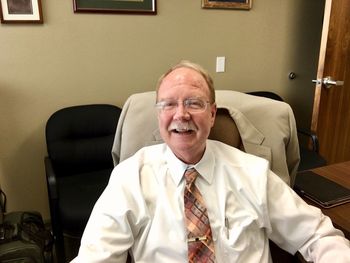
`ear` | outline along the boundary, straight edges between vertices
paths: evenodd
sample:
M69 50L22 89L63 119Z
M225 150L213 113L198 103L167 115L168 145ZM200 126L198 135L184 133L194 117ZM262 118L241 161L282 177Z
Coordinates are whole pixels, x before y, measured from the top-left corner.
M214 126L215 120L217 109L216 103L213 103L211 106L211 127L212 127Z

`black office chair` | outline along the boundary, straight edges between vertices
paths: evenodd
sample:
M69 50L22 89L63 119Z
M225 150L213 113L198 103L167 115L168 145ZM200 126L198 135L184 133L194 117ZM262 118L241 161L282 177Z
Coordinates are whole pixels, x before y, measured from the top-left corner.
M57 257L59 262L66 262L70 260L76 255L81 236L94 204L107 184L113 167L111 151L117 124L121 111L117 106L102 104L94 104L69 107L56 111L48 120L46 126L46 139L48 155L45 159L45 163L51 218L52 228L55 239ZM72 245L67 245L70 241Z
M319 153L319 144L317 135L310 131L304 130L298 128L299 145L300 155L300 162L298 170L299 172L302 171L324 166L328 163L326 161ZM252 92L247 92L247 94L273 99L279 101L284 101L282 97L275 93L268 91L254 91ZM311 143L311 149L309 144L309 143Z

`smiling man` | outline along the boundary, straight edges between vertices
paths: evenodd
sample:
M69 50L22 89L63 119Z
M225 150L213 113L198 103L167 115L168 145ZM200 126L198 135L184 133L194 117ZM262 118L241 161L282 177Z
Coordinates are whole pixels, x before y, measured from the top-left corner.
M73 262L86 263L109 262L118 263L125 262L129 251L135 262L164 263L195 262L216 262L221 263L244 262L272 262L269 247L269 238L283 249L293 254L299 251L307 261L320 262L350 262L350 252L349 243L340 231L334 228L329 218L323 215L319 209L308 205L294 193L291 188L269 169L269 163L264 159L246 153L220 142L207 139L214 123L216 114L215 93L212 80L206 71L198 65L187 61L183 61L169 70L160 78L157 89L156 107L158 111L158 121L160 133L165 143L142 148L134 155L118 164L114 169L107 187L95 205L82 239L79 254Z

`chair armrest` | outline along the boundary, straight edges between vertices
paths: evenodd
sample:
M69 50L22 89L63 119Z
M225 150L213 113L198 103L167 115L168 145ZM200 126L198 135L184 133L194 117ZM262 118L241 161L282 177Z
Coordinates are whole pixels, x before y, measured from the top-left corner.
M50 207L51 223L52 231L58 247L62 246L61 242L63 237L62 234L62 228L60 220L58 200L59 198L58 194L56 174L53 168L52 162L50 158L51 157L46 156L44 159L46 175L48 191L49 201ZM56 252L61 255L62 251L61 251ZM58 248L56 249L60 250L63 248Z
M58 198L57 184L56 175L53 169L52 163L50 158L49 157L45 157L44 161L45 165L46 176L47 180L47 185L49 193L49 196L51 200L57 200Z
M307 136L311 139L312 145L312 150L317 153L319 152L319 143L317 135L311 131L304 130L300 129L298 129L298 133L303 134L301 135Z

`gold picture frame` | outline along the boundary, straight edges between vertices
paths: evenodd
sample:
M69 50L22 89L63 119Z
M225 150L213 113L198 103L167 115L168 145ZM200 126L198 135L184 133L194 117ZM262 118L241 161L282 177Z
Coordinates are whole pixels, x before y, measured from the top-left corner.
M42 9L41 4L41 0L0 0L0 13L1 23L43 23Z
M216 1L208 0L202 0L202 8L223 9L242 9L247 10L251 9L252 5L252 0L214 0Z

